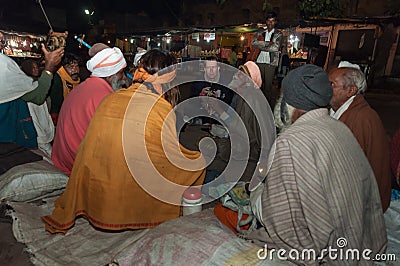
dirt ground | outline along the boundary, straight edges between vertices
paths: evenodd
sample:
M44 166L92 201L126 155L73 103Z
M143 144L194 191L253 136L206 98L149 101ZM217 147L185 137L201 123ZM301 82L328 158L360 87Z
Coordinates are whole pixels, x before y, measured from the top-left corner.
M8 223L0 223L0 265L14 265L19 266L34 265L30 262L29 255L24 251L25 245L17 242L14 237L12 231L12 225Z

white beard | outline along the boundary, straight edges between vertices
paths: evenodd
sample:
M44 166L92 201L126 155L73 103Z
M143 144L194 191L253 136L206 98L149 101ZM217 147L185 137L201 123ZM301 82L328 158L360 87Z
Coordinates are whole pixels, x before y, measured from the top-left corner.
M292 123L292 119L295 108L290 105L289 106L286 102L285 104L283 112L282 113L281 107L282 101L282 97L281 95L279 99L278 99L274 109L274 117L275 123L277 127L279 130L279 134L283 133L287 128L289 128Z
M115 74L112 78L111 84L110 84L114 91L116 91L120 89L125 85L126 85L126 83L124 79L119 79Z

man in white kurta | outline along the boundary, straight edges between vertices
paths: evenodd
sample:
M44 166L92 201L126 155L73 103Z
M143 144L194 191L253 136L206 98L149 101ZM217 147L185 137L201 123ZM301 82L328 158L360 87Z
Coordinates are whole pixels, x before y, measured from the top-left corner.
M386 248L387 239L378 189L373 172L361 148L351 132L345 125L329 116L327 106L332 95L332 90L327 76L322 69L313 65L307 65L291 71L283 82L283 94L282 117L286 117L293 124L276 139L276 148L272 164L265 181L255 189L257 184L252 182L250 189L254 190L251 195L253 210L263 226L255 231L251 232L248 237L261 246L267 245L267 249L284 249L288 258L296 263L316 265L325 262L338 265L355 264L372 264L372 262L362 258L362 251L368 249L372 251L367 255L372 259L374 253L383 253ZM346 259L346 252L349 248L359 250L360 261ZM294 250L300 253L306 250L315 250L315 257L297 256ZM289 252L294 256L290 259Z

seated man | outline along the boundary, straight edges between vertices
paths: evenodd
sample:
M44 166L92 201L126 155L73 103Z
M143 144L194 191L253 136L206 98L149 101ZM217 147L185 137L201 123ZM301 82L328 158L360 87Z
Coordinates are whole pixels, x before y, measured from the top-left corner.
M243 181L249 181L251 178L259 160L262 144L261 131L259 123L266 125L268 117L266 113L268 106L267 102L261 99L263 95L254 91L260 89L262 82L259 68L256 63L249 61L243 65L239 66L239 70L229 85L229 87L235 90L238 94L234 96L234 99L231 105L232 109L225 110L219 101L208 101L211 108L215 111L214 115L218 117L228 129L236 129L240 126L237 124L243 122L248 136L250 149L248 165L241 179ZM216 158L213 163L209 166L207 170L212 170L221 173L226 166L229 159L231 146L229 144L218 146L219 150ZM258 117L264 121L258 121L255 113L256 109L259 114L263 114L263 117ZM207 174L206 182L210 181ZM239 117L235 117L235 112Z
M45 153L45 154L49 159L51 156L52 146L51 144L54 139L55 131L55 127L49 112L48 106L46 102L41 105L36 104L28 102L28 106L31 117L36 130L37 136L37 140L38 148ZM37 61L33 59L25 59L21 64L21 69L25 74L29 76L34 80L38 80L41 71L39 65Z
M66 53L63 59L61 67L57 71L57 72L54 76L53 82L49 92L50 102L50 113L53 120L54 125L57 125L58 116L62 105L64 101L72 89L76 87L80 83L80 79L79 75L80 71L79 67L80 59L79 57L71 53Z
M364 74L360 71L358 65L350 64L344 60L339 66L339 68L332 70L329 75L333 90L333 96L330 102L331 106L331 116L341 121L347 125L357 139L367 158L373 170L379 189L383 212L385 212L389 206L391 193L391 185L389 145L388 138L379 115L372 109L364 98L363 94L367 88L367 85Z
M329 80L323 69L314 65L305 65L288 73L283 82L282 112L281 116L290 126L278 136L271 167L263 184L254 178L250 184L252 211L262 226L248 233L246 237L269 249L284 249L287 255L292 249L301 252L309 249L315 251L315 256L298 257L295 263L308 264L334 263L326 249L345 249L372 250L371 255L385 250L387 239L378 190L373 172L363 152L350 130L342 123L329 116L327 106L333 94ZM346 238L347 246L339 246L339 238Z
M45 59L45 64L44 69L37 81L26 75L20 68L16 62L9 57L0 53L0 120L0 142L11 142L25 147L34 148L38 147L37 139L38 135L33 123L31 114L28 108L28 102L37 105L43 105L49 90L54 73L59 65L64 54L64 47L60 48L49 53L43 45L42 49Z
M123 71L126 66L126 62L121 51L117 48L106 48L94 55L87 63L87 68L92 74L91 76L72 90L62 105L59 117L51 158L55 166L64 172L65 174L70 175L78 148L86 132L86 130L97 107L106 95L113 93L115 90L122 89L124 73Z
M220 72L220 68L217 56L207 57L207 59L205 62L204 71L204 81L199 81L194 83L191 89L191 96L194 97L198 96L205 92L205 88L206 89L215 93L218 99L219 99L230 105L234 94L230 89L220 84L229 84L231 77L222 77Z
M38 61L28 58L30 59L27 59L23 60L20 66L22 71L28 76L32 77L33 79L33 80L37 81L40 75L40 71Z
M75 218L81 215L88 219L93 226L103 229L117 231L128 229L149 228L179 216L183 191L189 186L202 184L204 177L204 162L199 152L190 151L179 145L176 129L176 121L173 109L177 102L178 88L172 88L166 92L163 85L171 82L176 74L175 70L160 74L162 69L175 63L175 58L170 54L156 48L144 54L134 75L134 84L127 89L122 89L106 97L97 109L89 126L78 152L66 190L55 202L55 208L51 216L42 217L47 229L50 233L65 232L74 225ZM135 81L144 80L143 85Z

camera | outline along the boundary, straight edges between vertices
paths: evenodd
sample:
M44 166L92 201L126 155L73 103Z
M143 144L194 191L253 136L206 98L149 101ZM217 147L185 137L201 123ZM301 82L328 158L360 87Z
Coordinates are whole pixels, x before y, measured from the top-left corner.
M61 47L65 47L66 45L66 40L68 36L68 31L62 32L58 32L50 31L47 37L45 46L48 51L53 51Z

